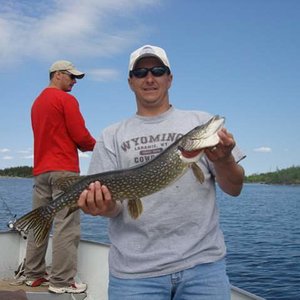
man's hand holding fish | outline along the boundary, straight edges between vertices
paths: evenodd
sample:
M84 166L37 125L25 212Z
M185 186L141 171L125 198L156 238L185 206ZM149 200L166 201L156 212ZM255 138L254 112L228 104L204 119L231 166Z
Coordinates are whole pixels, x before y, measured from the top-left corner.
M86 213L96 216L97 215L109 217L113 217L120 213L122 206L120 203L113 200L111 194L106 186L101 184L98 180L89 185L89 188L83 191L79 198L77 203L80 208Z
M220 141L216 146L207 148L205 149L205 153L209 160L214 163L214 167L216 171L216 178L219 185L224 191L233 196L239 195L241 191L244 174L244 170L237 164L232 154L232 151L236 144L233 135L226 130L228 129L222 128L218 133ZM229 172L231 176L228 176Z

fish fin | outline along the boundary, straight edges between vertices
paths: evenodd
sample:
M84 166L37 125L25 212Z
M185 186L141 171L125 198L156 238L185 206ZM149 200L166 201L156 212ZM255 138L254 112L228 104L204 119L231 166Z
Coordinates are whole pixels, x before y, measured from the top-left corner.
M66 218L74 212L80 208L76 205L74 205L70 207L65 217L63 218Z
M26 214L17 220L14 224L14 228L18 231L26 233L30 230L33 230L34 239L37 246L40 246L47 237L49 235L53 220L55 214L53 209L49 208L49 206L42 206L37 208Z
M136 219L142 214L143 210L143 206L142 201L138 198L134 199L129 199L128 202L128 211L130 215L133 219Z
M204 175L201 169L196 163L192 163L191 166L194 176L198 179L200 183L203 183L204 181Z
M70 187L81 179L85 177L86 176L69 176L67 177L62 177L58 179L53 182L53 187L54 187L65 192L70 188L68 187Z

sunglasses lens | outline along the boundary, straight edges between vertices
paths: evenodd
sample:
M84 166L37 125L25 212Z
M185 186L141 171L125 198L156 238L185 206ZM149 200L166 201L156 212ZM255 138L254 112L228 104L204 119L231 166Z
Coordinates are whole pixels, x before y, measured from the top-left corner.
M167 70L165 67L154 67L151 69L150 70L153 76L157 77L161 76L165 74Z
M138 78L143 78L147 76L148 70L147 68L139 68L141 69L136 69L131 71L134 76Z
M145 68L141 68L133 70L131 72L132 75L138 78L142 78L146 77L149 71L150 71L153 76L158 77L164 75L168 70L168 68L163 66L159 66L161 67Z
M76 78L76 76L66 71L59 71L62 73L69 76L71 80L75 80Z

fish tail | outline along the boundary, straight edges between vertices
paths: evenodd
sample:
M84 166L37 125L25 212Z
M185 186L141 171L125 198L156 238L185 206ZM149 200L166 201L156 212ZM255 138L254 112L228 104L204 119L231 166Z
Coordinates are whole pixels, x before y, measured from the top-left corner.
M28 213L19 219L15 222L14 227L17 231L23 232L27 234L29 230L33 230L34 240L37 246L40 246L45 239L46 239L49 234L52 224L54 216L54 210L47 206L42 206Z

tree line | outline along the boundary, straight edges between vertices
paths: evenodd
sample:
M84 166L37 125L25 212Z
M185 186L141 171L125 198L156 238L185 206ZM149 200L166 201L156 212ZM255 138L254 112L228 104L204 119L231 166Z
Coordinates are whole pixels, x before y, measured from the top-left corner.
M0 169L0 176L11 177L27 177L25 178L31 177L33 176L32 171L33 173L33 168L29 166L17 166L19 167L14 167L2 169Z
M255 183L278 184L300 184L300 166L293 166L288 168L279 170L278 168L275 172L262 173L260 174L254 174L249 176L245 176L245 183ZM29 166L19 166L15 167L0 169L0 176L17 177L24 177L28 178L33 176L32 173L33 168Z
M288 168L279 170L278 168L275 172L262 173L260 174L255 174L248 176L245 177L245 182L252 183L256 183L277 184L300 184L300 166L293 166Z

